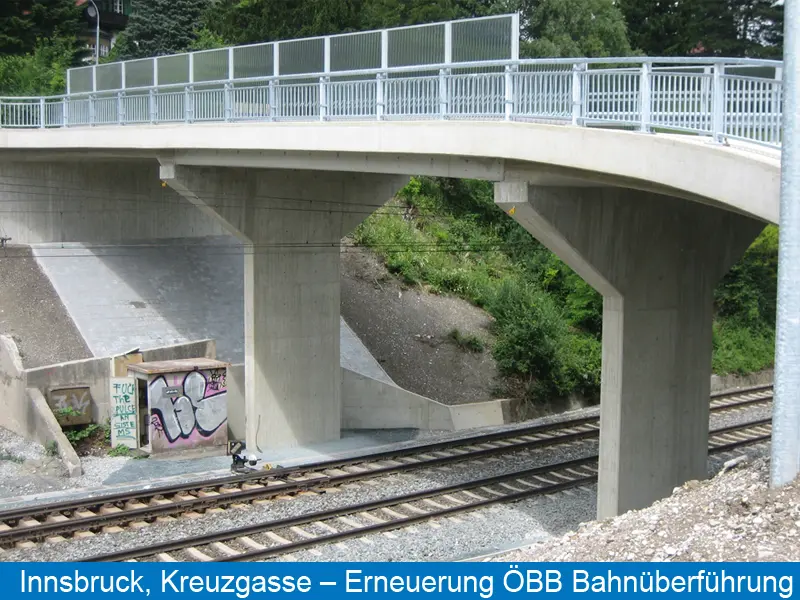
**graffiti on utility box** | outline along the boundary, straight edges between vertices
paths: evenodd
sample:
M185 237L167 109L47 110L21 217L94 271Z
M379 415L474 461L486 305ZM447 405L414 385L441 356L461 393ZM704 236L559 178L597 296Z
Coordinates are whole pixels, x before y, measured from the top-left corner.
M208 369L177 373L161 374L151 376L148 386L149 403L151 415L151 445L153 452L162 451L182 447L188 448L223 445L227 444L227 393L225 369Z
M137 448L137 429L136 425L137 417L137 407L136 382L134 378L112 378L110 387L111 397L111 441L112 447L122 445L132 448Z
M48 404L61 426L84 425L92 422L92 396L88 386L74 386L49 390Z

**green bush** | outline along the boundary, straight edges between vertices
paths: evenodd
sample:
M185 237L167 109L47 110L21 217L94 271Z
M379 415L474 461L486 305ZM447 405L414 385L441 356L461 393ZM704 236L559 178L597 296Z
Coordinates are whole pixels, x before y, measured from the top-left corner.
M713 351L712 366L715 373L720 374L745 374L773 367L775 336L774 331L766 328L756 329L729 321L719 321L714 324L713 333Z
M491 183L421 177L412 179L394 200L359 226L354 235L357 244L371 248L383 258L389 270L411 285L421 285L435 293L451 293L482 307L493 316L495 341L491 350L502 375L523 382L528 397L536 401L577 393L597 398L600 387L603 297L494 204ZM718 373L745 373L771 366L773 359L775 304L777 275L777 227L768 226L716 289L715 299L718 313L714 329L714 370Z

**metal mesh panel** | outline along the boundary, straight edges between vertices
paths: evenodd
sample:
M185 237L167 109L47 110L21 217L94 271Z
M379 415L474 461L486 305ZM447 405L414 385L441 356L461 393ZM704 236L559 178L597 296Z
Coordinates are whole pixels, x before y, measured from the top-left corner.
M324 71L324 38L318 38L316 39L302 40L280 43L279 49L280 67L280 74L293 74L316 73Z
M389 55L388 60L389 67L435 64L443 63L445 59L445 27L443 23L433 25L394 30L388 32Z
M73 69L69 70L70 91L73 93L83 93L93 91L93 78L92 71L93 67L82 67Z
M122 88L122 63L111 63L109 64L99 65L97 68L97 91L117 90Z
M259 45L236 47L234 49L234 71L233 76L238 79L244 78L263 77L268 77L273 75L273 67L274 55L273 44L261 44Z
M195 53L193 59L194 82L216 81L221 80L228 79L228 56L229 54L227 49L222 49Z
M158 58L158 85L182 84L189 82L189 58L188 54L181 54L183 55L164 56Z
M332 72L381 68L381 32L371 32L362 34L347 34L332 37L330 43L330 67Z
M452 23L452 62L465 62L487 60L502 60L511 59L513 33L512 29L513 21L510 15L498 18L456 22Z
M131 61L126 63L126 89L141 87L151 87L154 83L154 59L141 59Z

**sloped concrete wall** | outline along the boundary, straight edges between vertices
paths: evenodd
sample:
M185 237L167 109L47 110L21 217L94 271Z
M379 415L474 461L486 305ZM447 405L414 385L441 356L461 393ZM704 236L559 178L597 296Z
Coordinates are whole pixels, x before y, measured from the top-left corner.
M499 400L469 404L449 406L386 383L343 368L342 373L342 427L348 429L371 429L414 428L426 430L444 430L451 431L486 426L507 424L509 411L504 409L509 400Z
M342 367L342 429L382 429L405 428L452 431L476 427L501 425L510 422L510 400L498 400L487 402L450 406L432 400L387 383ZM244 439L245 428L244 379L244 364L230 366L228 373L228 422L230 439Z
M24 400L26 384L26 378L21 359L15 342L10 336L0 335L0 426L26 437L31 437L32 425L27 405Z
M16 344L12 338L0 334L0 426L19 435L36 441L46 448L55 443L61 460L71 478L82 475L81 463L76 453L62 432L61 428L42 394L38 389L26 388L27 375L23 367Z

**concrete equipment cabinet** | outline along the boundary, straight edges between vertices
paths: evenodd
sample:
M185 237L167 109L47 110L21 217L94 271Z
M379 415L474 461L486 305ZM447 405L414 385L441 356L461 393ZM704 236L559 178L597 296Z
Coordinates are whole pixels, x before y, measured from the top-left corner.
M127 391L133 394L112 394L112 435L116 434L117 442L155 454L164 452L226 446L228 441L227 426L227 371L231 364L211 359L197 358L127 364Z

